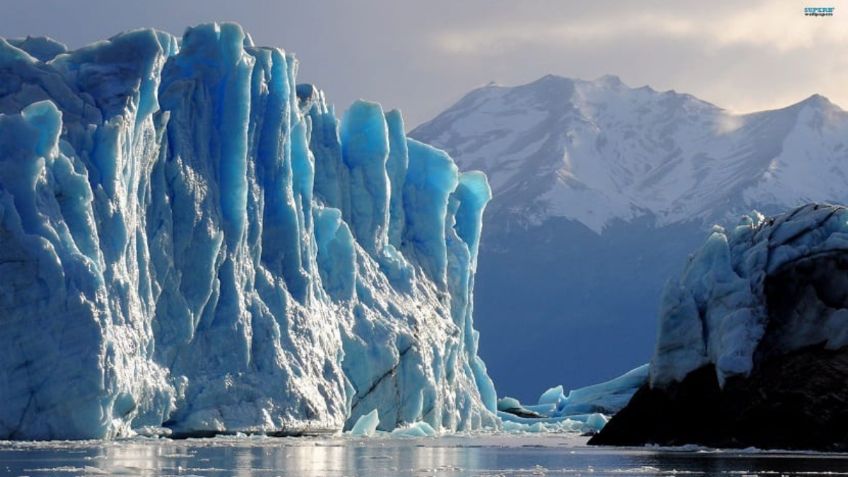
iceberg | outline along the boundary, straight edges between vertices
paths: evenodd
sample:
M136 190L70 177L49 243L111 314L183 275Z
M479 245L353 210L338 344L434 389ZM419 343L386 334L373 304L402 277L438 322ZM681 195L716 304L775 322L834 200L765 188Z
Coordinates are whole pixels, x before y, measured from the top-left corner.
M258 47L237 24L223 23L189 28L181 38L155 30L131 31L71 52L53 40L0 40L0 397L0 439L82 439L126 436L148 428L179 436L237 433L296 434L350 429L373 410L382 431L414 426L422 432L498 427L495 389L477 352L478 335L473 325L472 297L482 213L492 195L484 174L459 171L446 153L406 137L400 113L360 100L340 118L318 87L296 84L297 59L281 49Z
M379 412L375 409L369 413L359 417L349 432L353 436L368 437L374 435L379 424Z

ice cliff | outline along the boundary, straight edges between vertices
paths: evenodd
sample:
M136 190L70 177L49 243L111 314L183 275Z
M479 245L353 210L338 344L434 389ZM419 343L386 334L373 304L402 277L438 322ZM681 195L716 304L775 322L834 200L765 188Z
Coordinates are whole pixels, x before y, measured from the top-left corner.
M143 429L186 435L247 431L285 434L342 429L377 409L382 430L423 422L436 429L461 430L497 424L495 390L477 353L477 335L472 322L472 295L482 212L491 195L485 176L476 172L460 173L446 153L405 137L401 114L367 102L357 102L339 119L318 88L296 84L297 60L280 49L257 47L237 24L210 24L188 29L182 39L154 30L135 30L72 52L47 39L0 40L0 398L0 439L110 438Z

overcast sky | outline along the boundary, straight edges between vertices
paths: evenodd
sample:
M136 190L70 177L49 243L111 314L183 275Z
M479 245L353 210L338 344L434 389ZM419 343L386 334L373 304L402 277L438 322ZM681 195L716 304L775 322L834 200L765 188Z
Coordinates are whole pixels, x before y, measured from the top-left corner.
M304 0L298 1L272 0L0 0L0 36L48 35L74 48L130 28L155 27L178 35L188 26L212 20L240 22L259 45L278 46L295 53L301 60L299 80L318 84L341 111L357 98L371 99L404 111L408 129L436 115L473 88L492 81L509 85L528 82L549 73L586 79L614 73L631 86L651 85L654 89L687 92L738 113L785 106L817 92L848 108L848 0L728 1L673 1L459 0ZM835 6L835 16L827 18L804 17L804 6Z

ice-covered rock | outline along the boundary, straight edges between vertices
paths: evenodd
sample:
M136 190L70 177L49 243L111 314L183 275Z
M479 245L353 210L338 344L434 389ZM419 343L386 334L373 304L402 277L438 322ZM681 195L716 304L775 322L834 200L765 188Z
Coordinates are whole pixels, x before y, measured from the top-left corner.
M848 339L848 208L813 203L769 219L755 212L730 231L716 227L702 248L691 257L681 278L669 284L663 300L657 349L651 363L649 384L642 386L628 403L590 443L612 445L639 445L649 443L665 445L698 444L719 447L747 447L841 451L848 449L845 431L848 426Z
M662 386L681 380L689 373L707 364L714 364L720 385L729 376L750 374L754 366L756 353L765 338L769 353L786 353L808 346L823 343L830 349L838 349L848 344L848 317L840 299L848 290L842 273L825 267L826 261L848 255L848 210L839 206L811 204L773 218L754 213L744 217L736 227L728 230L716 226L703 246L690 259L680 279L669 283L662 299L657 348L651 364L650 381L652 386ZM824 296L816 297L816 290L809 282L798 285L810 287L796 316L781 317L775 312L779 297L774 295L775 285L783 272L818 261L823 274L832 272L830 286L820 291ZM770 327L781 335L765 335ZM795 277L800 280L812 280L815 276Z
M133 429L168 428L176 435L243 432L292 433L341 429L376 409L383 430L421 421L438 430L470 429L497 424L494 388L478 355L471 305L481 214L491 194L483 174L460 172L444 152L405 138L401 115L362 101L353 105L340 122L321 91L311 85L296 85L297 60L280 49L257 47L236 24L210 24L188 29L181 40L162 32L139 29L69 53L47 41L0 41L0 409L0 439L102 438L132 434Z

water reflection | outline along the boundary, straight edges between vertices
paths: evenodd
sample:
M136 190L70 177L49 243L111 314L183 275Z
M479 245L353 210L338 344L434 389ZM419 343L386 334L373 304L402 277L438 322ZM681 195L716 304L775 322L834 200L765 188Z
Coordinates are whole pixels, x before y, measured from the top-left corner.
M497 436L453 437L437 439L377 439L365 440L343 439L237 438L176 441L164 440L133 440L116 442L56 443L0 443L0 475L45 475L224 476L255 477L278 476L319 477L364 476L368 477L441 476L620 475L700 475L707 476L848 474L848 456L843 455L727 452L633 449L588 448L583 445L584 441L573 436L528 437Z

